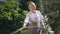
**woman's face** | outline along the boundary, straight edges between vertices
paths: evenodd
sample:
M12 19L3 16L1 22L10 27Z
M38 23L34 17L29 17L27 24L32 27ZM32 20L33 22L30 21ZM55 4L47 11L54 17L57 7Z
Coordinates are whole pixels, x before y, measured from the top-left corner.
M30 11L34 11L35 9L35 7L31 4L30 3L28 7Z

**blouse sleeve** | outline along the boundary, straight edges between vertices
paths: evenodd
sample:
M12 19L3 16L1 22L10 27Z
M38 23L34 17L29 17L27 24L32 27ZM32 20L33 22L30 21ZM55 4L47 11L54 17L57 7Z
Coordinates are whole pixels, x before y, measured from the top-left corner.
M29 21L29 15L28 12L24 21L26 23L30 22Z

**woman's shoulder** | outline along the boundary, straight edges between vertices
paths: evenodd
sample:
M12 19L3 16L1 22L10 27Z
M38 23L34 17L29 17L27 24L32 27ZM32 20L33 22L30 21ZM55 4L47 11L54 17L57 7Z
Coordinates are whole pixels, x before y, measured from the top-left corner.
M31 14L30 10L27 14L27 15Z

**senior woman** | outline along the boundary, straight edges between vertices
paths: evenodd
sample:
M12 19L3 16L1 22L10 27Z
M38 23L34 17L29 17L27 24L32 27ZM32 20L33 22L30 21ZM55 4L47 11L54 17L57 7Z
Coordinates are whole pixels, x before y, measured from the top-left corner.
M45 26L43 21L43 17L41 13L39 12L41 11L36 10L36 6L34 2L29 2L28 7L30 11L28 12L24 21L23 27L26 27L27 23L28 25L29 26L38 26L36 27L29 27L28 29L28 34L42 34L41 30L42 29L38 28L42 26L45 30ZM40 32L40 33L37 32L41 31ZM28 23L29 23L30 24L28 24Z

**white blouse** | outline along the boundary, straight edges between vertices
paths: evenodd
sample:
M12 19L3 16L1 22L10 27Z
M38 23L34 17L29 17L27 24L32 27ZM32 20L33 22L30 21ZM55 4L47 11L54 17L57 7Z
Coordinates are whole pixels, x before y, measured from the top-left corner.
M42 13L41 15L40 11L36 10L36 13L34 14L30 11L28 12L24 21L25 23L29 23L29 21L40 22L42 22L43 18Z

